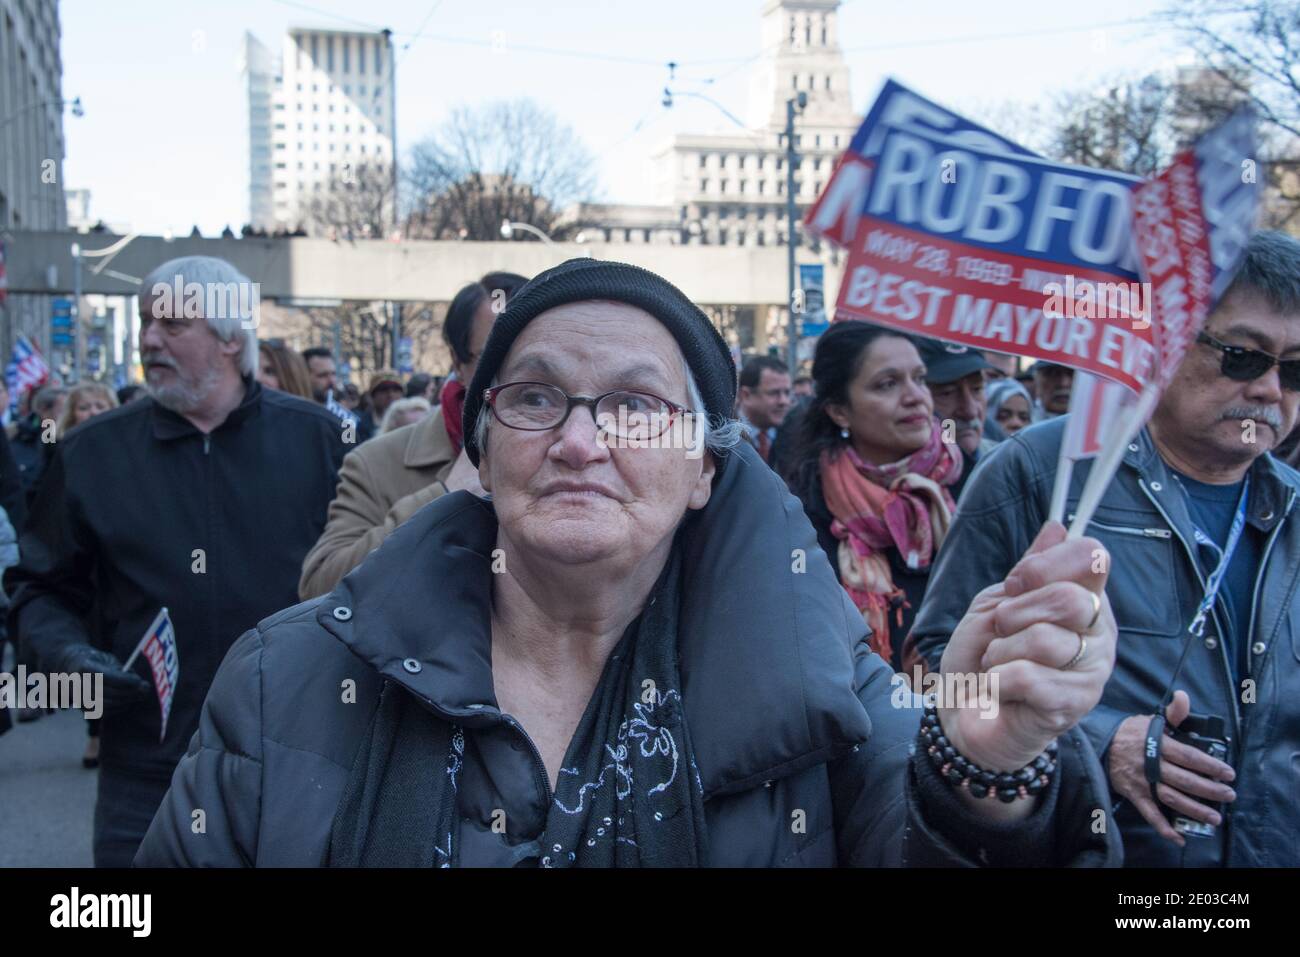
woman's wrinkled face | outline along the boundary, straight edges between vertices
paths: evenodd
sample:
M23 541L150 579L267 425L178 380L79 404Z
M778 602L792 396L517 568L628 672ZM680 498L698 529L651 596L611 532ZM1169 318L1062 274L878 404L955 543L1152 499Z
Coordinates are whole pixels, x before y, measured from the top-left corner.
M932 397L925 381L926 368L912 342L897 336L885 335L871 343L861 361L856 375L848 386L847 404L828 404L827 413L838 426L849 429L854 448L868 461L879 465L897 461L924 447L934 426Z
M1022 395L1016 394L1008 397L997 410L995 420L1007 435L1012 435L1028 426L1031 419L1031 410L1028 402Z
M512 547L527 553L529 560L552 561L559 565L605 563L610 570L634 567L658 548L665 551L687 508L703 508L709 498L714 467L710 453L690 455L685 447L620 447L617 438L599 439L591 408L576 406L562 425L545 431L517 431L492 418L482 450L479 479L493 499L502 535ZM670 332L647 312L626 304L602 301L566 304L539 315L519 334L497 376L497 384L531 380L556 386L570 395L597 396L620 388L651 393L689 407L684 358Z

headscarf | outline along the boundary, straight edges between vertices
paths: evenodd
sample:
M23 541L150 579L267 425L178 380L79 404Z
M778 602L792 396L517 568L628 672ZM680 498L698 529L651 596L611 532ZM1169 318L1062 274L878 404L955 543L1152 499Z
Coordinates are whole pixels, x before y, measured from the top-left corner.
M987 411L984 432L985 437L998 441L1005 441L1009 436L997 421L997 413L1009 398L1018 395L1024 398L1032 415L1034 403L1026 387L1016 379L1008 377L991 382L986 385Z

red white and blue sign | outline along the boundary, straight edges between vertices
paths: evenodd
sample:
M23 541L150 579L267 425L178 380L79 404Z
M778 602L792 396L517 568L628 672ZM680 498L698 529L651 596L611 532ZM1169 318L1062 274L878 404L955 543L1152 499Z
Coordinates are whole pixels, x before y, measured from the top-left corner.
M1255 222L1258 198L1255 159L1255 116L1244 108L1198 139L1192 148L1178 155L1169 169L1135 189L1134 229L1144 277L1151 283L1161 370L1161 387L1167 386L1188 347L1208 315L1226 291L1238 267Z
M149 664L152 680L159 702L161 714L160 742L165 739L168 720L179 678L179 663L175 633L167 610L164 606L155 618L139 644L128 660L127 667L137 654L142 655Z
M21 396L31 389L41 386L48 380L50 372L49 367L39 350L24 335L19 335L15 338L12 348L10 361L5 369L6 383L10 396L11 408L16 408Z
M1047 161L890 81L849 148L864 151L840 164L848 185L831 182L808 216L808 227L835 241L852 236L835 318L855 318L973 347L1059 363L1116 381L1138 393L1154 375L1155 347L1132 241L1131 192L1137 177ZM890 116L903 117L902 126L887 122ZM849 199L862 204L853 216Z

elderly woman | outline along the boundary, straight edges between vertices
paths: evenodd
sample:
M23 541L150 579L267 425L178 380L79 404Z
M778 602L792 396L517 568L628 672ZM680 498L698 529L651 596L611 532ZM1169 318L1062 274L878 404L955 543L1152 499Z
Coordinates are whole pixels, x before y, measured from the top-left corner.
M1116 855L1115 828L1092 828L1092 813L1110 803L1096 758L1073 725L1096 703L1113 663L1115 629L1088 539L1067 541L1060 525L1047 528L1008 579L979 595L948 648L944 664L954 672L999 674L1000 706L992 717L947 702L922 712L866 647L863 621L846 602L797 502L750 448L735 445L735 372L726 345L701 311L666 281L637 267L583 259L548 270L519 292L495 324L466 397L466 447L491 498L462 491L441 497L412 517L327 596L268 618L233 647L211 689L201 726L137 857L138 865L447 866L736 866L978 863L1101 864ZM206 814L202 834L192 827L196 807Z

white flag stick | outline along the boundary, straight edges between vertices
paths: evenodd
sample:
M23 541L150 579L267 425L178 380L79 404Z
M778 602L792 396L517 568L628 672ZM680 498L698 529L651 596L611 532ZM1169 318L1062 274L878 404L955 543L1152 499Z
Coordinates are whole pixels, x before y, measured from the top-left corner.
M1048 519L1060 523L1064 523L1064 511L1074 463L1074 459L1062 457L1058 463Z
M1112 422L1105 441L1095 461L1079 500L1074 521L1069 528L1069 538L1081 537L1115 474L1129 443L1147 421L1159 397L1160 389L1154 384L1145 389L1127 417L1118 417Z

